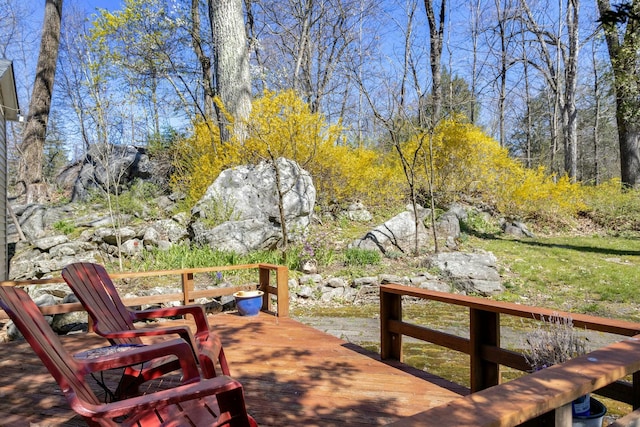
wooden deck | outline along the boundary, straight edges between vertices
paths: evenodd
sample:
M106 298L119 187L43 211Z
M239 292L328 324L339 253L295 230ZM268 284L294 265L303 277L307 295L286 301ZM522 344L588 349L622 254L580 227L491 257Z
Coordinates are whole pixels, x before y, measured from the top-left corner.
M288 318L279 318L263 313L255 317L241 317L231 312L209 317L210 322L221 335L232 373L244 386L248 409L261 426L374 426L385 425L443 404L466 394L466 390L454 384L398 363L387 364L380 361L379 356ZM0 426L23 426L30 422L32 427L85 425L81 419L70 410L57 385L28 345L24 342L0 344ZM106 344L103 339L93 334L79 334L63 337L63 343L73 352Z

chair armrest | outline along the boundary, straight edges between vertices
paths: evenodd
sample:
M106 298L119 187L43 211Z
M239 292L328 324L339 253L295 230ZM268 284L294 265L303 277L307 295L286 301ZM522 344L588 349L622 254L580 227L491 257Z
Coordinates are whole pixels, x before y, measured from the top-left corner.
M132 310L131 312L135 320L142 320L163 317L170 317L183 316L188 314L192 315L196 324L197 332L209 331L209 326L204 308L200 305L191 304L191 305L173 307L159 308L135 311Z
M102 336L108 339L140 338L150 336L162 336L175 334L191 345L195 352L197 348L195 341L194 336L189 327L185 326L176 326L144 328L139 328L131 330L113 331L103 331L99 328L99 324L96 324L96 331Z
M138 413L190 400L199 399L206 396L242 389L241 383L227 376L217 376L217 377L179 386L169 389L117 401L101 405L94 405L83 402L74 395L67 396L73 409L81 415L96 418L111 418Z
M182 339L176 339L165 342L137 347L132 347L124 352L118 352L89 359L75 359L81 366L84 374L118 368L122 368L146 362L158 358L162 358L172 355L176 356L180 364L183 374L183 382L186 383L195 381L200 379L200 375L191 345L190 345Z

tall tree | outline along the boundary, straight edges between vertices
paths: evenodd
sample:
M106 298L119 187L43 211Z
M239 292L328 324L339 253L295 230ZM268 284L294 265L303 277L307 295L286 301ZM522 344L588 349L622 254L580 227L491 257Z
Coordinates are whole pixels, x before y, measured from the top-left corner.
M43 179L44 145L52 97L59 46L62 14L62 0L46 0L42 35L34 85L33 89L22 143L20 147L20 158L18 168L18 177L27 185L27 202L37 201L42 197L36 195L36 184L41 183Z
M499 55L499 71L498 75L499 79L498 100L499 134L499 140L500 146L505 146L505 112L507 84L507 73L509 66L509 53L508 49L509 41L509 35L507 31L508 24L510 19L510 2L506 1L494 0L495 4L497 22L496 23L496 31L498 35L500 44Z
M577 161L578 157L577 130L577 117L576 98L578 69L579 35L578 30L579 8L579 0L567 0L566 22L568 35L568 41L565 70L565 88L563 116L564 132L565 171L574 183L577 177Z
M616 97L616 119L618 130L621 170L621 178L623 185L631 187L640 187L640 71L640 6L640 0L630 0L613 9L609 0L597 0L598 7L608 49L614 77L614 85Z
M192 0L191 5L191 36L193 49L200 64L202 85L204 94L204 118L209 120L214 118L214 102L215 90L212 78L213 77L211 69L212 68L211 59L206 53L202 36L200 6L199 8L200 0Z
M217 94L222 102L227 113L232 116L236 124L234 131L238 137L244 132L240 127L242 122L248 118L251 110L251 83L249 69L249 48L244 24L242 0L208 0L208 4L211 24L214 53L213 57L214 61L215 85ZM222 114L218 114L222 140L226 142L230 137L229 126Z
M442 104L443 97L442 92L441 62L447 3L446 0L441 0L439 12L437 19L432 0L424 0L425 8L428 22L429 32L430 56L430 64L432 79L432 88L431 92L432 98L432 109L431 126L434 127L441 118Z
M578 29L579 7L579 0L567 0L565 9L561 0L558 4L559 12L553 19L557 19L555 32L546 29L540 25L531 9L527 0L520 0L525 13L524 20L525 24L537 40L539 52L541 59L539 63L532 63L542 74L547 84L553 90L551 103L553 113L552 129L551 169L555 171L555 156L561 130L564 153L564 171L574 182L577 175L577 118L576 97L578 73L579 35ZM564 25L561 19L564 15Z

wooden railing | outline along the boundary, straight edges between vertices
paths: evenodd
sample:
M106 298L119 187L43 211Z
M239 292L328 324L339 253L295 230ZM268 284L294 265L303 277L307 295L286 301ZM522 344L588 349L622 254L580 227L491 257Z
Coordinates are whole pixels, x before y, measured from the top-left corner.
M121 273L110 273L111 279L127 279L172 276L179 276L181 284L181 293L173 294L164 294L131 298L123 298L123 302L128 306L148 305L173 301L181 301L185 304L189 304L199 298L213 298L232 294L239 290L259 289L264 292L262 310L271 312L280 317L289 317L288 269L284 266L267 264L245 264L239 265L154 271ZM195 275L226 271L251 270L257 270L257 281L253 284L231 287L218 287L206 289L195 289ZM83 310L82 305L78 303L67 303L40 307L42 312L49 315ZM7 286L20 286L44 284L65 283L62 278L21 281L3 281L0 285ZM0 310L0 318L7 318L6 314Z
M563 420L571 418L571 401L585 394L593 392L632 405L635 410L640 407L640 324L517 304L426 290L401 285L389 284L380 287L381 359L402 360L402 336L408 336L465 353L470 356L470 382L472 394L442 407L438 407L397 423L402 426L424 425L453 426L471 425L482 426L516 426L545 414L554 417L556 426L572 425ZM523 354L500 346L500 314L538 320L554 315L571 318L576 327L631 337L560 365L550 367L500 385L500 365L527 372L530 368ZM469 310L469 338L402 321L402 296L425 299L465 307ZM620 380L632 374L632 382Z

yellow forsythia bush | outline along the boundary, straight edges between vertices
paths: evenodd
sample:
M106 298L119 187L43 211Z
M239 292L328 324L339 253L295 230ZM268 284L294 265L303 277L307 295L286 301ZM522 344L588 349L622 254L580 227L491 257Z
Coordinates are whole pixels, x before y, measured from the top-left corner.
M266 91L262 97L254 100L250 116L243 127L245 131L241 141L236 136L226 143L220 143L220 136L216 126L199 123L194 126L193 136L179 142L175 147L174 166L176 172L171 179L174 190L180 190L188 194L191 203L197 201L222 170L242 164L256 164L261 161L284 157L294 160L312 175L320 203L327 204L332 201L343 203L358 199L371 206L397 202L402 194L402 180L396 169L397 164L374 150L337 144L343 130L339 125L329 125L321 114L311 112L310 108L293 91L273 92Z
M574 215L584 207L582 188L581 184L572 184L567 177L556 178L546 174L543 168L535 169L527 169L520 162L508 156L508 151L478 128L470 124L448 120L442 122L436 131L433 141L434 175L434 187L449 203L462 195L476 195L506 216L531 219L535 218L554 221Z
M171 177L170 183L173 190L183 192L187 195L188 203L193 204L203 196L207 189L222 170L235 166L243 162L237 144L221 144L219 130L215 124L202 121L194 124L192 136L178 141L173 148L173 162L174 172Z
M178 142L175 147L175 173L172 177L173 188L188 193L190 203L197 201L222 170L242 164L255 164L280 157L293 159L312 175L320 204L341 203L359 200L369 206L395 206L408 200L408 186L397 149L413 162L415 187L421 191L428 188L429 177L433 176L433 186L438 204L444 206L465 196L480 199L508 217L561 222L585 209L583 186L571 183L566 177L557 178L546 174L544 169L527 169L518 161L509 157L508 152L478 127L452 119L443 121L431 136L417 131L407 133L407 139L389 150L348 146L339 142L344 131L341 126L328 124L322 114L314 113L293 91L267 92L254 101L250 118L240 126L242 139L235 137L222 144L217 126L205 122L195 123L191 137Z

